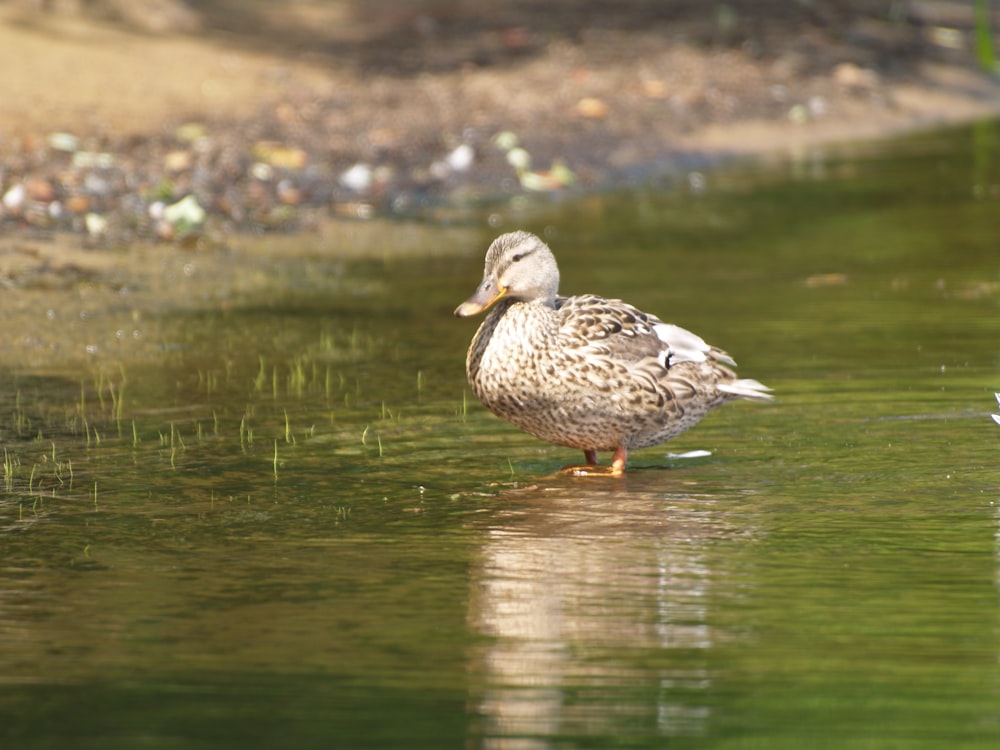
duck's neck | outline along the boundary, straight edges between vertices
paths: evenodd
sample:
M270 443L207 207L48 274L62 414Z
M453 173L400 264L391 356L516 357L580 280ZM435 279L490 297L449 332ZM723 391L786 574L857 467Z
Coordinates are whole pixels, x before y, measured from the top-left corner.
M539 302L525 302L517 300L501 300L489 312L474 337L467 356L467 374L479 400L489 399L488 389L498 387L498 382L511 372L527 372L535 366L539 353L548 351L549 342L556 328L552 319L558 313ZM493 386L485 385L486 381L492 382Z
M513 299L502 299L490 310L474 337L469 353L469 364L477 366L487 347L492 344L497 352L504 352L513 356L516 351L543 347L545 339L552 335L554 309L539 300L529 302Z
M554 298L550 300L534 299L536 300L502 299L487 315L487 321L496 322L508 315L525 320L530 320L537 324L539 320L546 319L556 307Z

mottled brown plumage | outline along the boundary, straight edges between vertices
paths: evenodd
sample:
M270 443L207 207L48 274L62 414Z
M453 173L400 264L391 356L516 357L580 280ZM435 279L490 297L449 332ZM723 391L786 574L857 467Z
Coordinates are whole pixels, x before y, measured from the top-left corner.
M492 308L474 337L467 356L467 375L476 397L493 413L543 441L583 450L588 464L596 464L596 451L615 451L611 473L623 472L628 450L656 445L692 427L711 409L735 398L770 400L769 389L755 380L738 379L730 366L736 366L729 355L690 332L618 300L589 295L558 297L559 273L552 251L536 236L526 232L513 232L498 237L487 251L483 281L474 294L454 312L460 318Z

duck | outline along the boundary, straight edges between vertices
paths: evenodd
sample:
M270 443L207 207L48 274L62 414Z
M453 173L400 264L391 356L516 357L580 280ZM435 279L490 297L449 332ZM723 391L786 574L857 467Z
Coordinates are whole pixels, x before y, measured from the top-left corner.
M659 445L694 426L711 410L733 400L771 401L771 389L754 379L737 378L734 361L724 350L706 343L701 337L620 300L590 294L559 296L559 268L550 247L536 235L526 231L513 231L495 238L486 252L483 277L475 292L453 312L459 319L487 312L471 342L466 359L466 375L476 398L493 414L542 441L583 451L585 465L566 467L569 473L623 476L630 451ZM612 452L610 467L598 465L598 452Z

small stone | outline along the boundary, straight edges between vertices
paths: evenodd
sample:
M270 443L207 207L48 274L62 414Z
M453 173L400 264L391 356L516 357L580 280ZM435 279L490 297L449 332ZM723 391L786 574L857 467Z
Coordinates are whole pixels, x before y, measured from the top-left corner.
M197 122L188 122L179 126L175 132L175 136L177 140L183 143L191 143L207 136L207 129L204 124Z
M86 214L85 219L85 226L88 233L93 236L99 236L104 234L108 228L108 222L106 218L96 213L91 212Z
M519 146L519 139L517 135L510 131L502 131L493 137L493 142L496 147L504 152L508 152Z
M163 219L164 214L165 204L163 201L155 201L149 205L147 212L150 218L157 221Z
M393 169L390 165L380 165L372 170L372 176L374 184L388 184L393 178L395 173Z
M307 166L308 162L308 155L303 149L295 147L278 150L273 154L271 160L272 165L280 168L293 169L301 169Z
M206 218L206 212L199 204L196 198L192 193L177 202L163 208L163 218L179 231L186 231L200 226Z
M84 190L91 195L104 196L112 195L113 187L111 182L98 174L94 173L89 173L84 177L83 186Z
M24 219L30 225L36 227L49 227L52 223L52 219L47 210L46 206L40 203L36 202L28 204L24 213Z
M797 124L805 124L809 119L809 113L807 108L801 104L796 104L788 111L788 116L791 121Z
M288 102L282 102L275 107L274 112L276 118L283 123L293 123L299 120L299 109Z
M258 160L276 168L293 169L300 169L307 165L308 159L306 152L300 148L286 146L278 142L268 141L261 141L254 144L252 151L254 157Z
M577 102L576 109L577 113L585 118L594 119L602 119L607 116L609 109L607 105L603 100L593 97L584 97Z
M66 199L66 208L70 213L79 214L89 211L91 206L91 201L89 197L85 195L72 195Z
M172 225L165 220L161 220L155 223L155 233L158 238L162 240L171 240L175 238L176 234Z
M561 186L568 186L576 183L577 178L574 172L561 160L555 160L553 163L549 173L554 180Z
M108 153L84 151L78 151L73 154L73 166L83 169L109 169L115 166L115 162L114 157Z
M504 46L510 50L520 50L528 48L530 43L530 35L528 29L523 26L516 26L504 29L501 34L501 39Z
M525 149L517 147L507 151L506 159L511 166L518 170L528 170L531 166L531 156Z
M55 196L54 188L51 182L44 178L38 177L30 177L25 184L25 188L28 196L31 200L46 203L52 201Z
M262 182L268 182L274 178L274 169L268 164L261 162L255 162L250 169L250 173L253 178Z
M577 177L562 160L555 160L548 172L519 171L519 178L521 185L524 189L534 191L555 191L576 183Z
M667 87L665 82L659 79L644 79L641 84L643 93L647 98L656 99L663 99L667 98Z
M373 182L372 168L368 165L363 163L357 163L340 175L339 181L342 186L355 192L363 192L369 189Z
M373 218L375 214L374 207L369 204L360 202L336 203L333 208L335 214L342 217L349 218L363 219L365 220Z
M75 152L79 146L79 139L75 136L71 134L63 132L57 132L49 135L47 140L49 147L56 151L71 153Z
M439 160L438 161L432 162L428 169L430 176L438 180L442 180L447 179L451 171L446 162Z
M832 74L833 80L838 84L847 88L864 89L873 89L879 86L879 75L874 71L850 62L843 62L834 67Z
M296 205L302 202L302 191L289 180L282 180L277 186L276 191L278 199L282 204L289 205Z
M445 158L445 162L452 171L459 172L463 172L468 171L474 162L475 152L473 148L468 144L462 144L457 147Z
M17 183L10 188L4 195L2 199L3 206L12 213L18 214L23 206L27 197L27 189L23 183Z
M262 182L269 182L274 179L274 167L261 161L255 161L250 167L250 176Z
M20 147L25 152L37 152L44 149L46 141L40 134L34 132L30 132L21 136L20 141Z
M539 192L554 190L560 186L553 180L548 173L544 173L528 171L522 171L519 175L519 179L522 187L527 190Z
M165 154L163 160L164 169L169 172L179 172L184 171L190 168L192 163L192 156L190 152L186 150L174 150Z

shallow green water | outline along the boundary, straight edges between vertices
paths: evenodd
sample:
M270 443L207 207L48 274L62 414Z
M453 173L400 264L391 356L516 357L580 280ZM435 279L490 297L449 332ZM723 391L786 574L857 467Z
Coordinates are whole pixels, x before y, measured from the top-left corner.
M546 233L562 265L563 291L620 295L732 352L744 373L776 388L775 405L735 404L663 448L637 452L624 480L553 476L576 453L538 443L486 414L467 394L462 363L474 325L450 315L477 283L490 229L476 245L404 260L346 264L302 255L283 265L273 296L230 300L222 308L165 315L155 358L96 354L89 370L3 371L0 424L6 459L0 516L0 738L10 748L443 747L994 748L1000 743L1000 429L988 417L1000 385L1000 179L996 126L985 125L845 158L709 176L705 193L666 189L592 197L533 214L525 227ZM712 456L686 459L666 455L697 449ZM515 210L503 211L505 229L519 224Z

